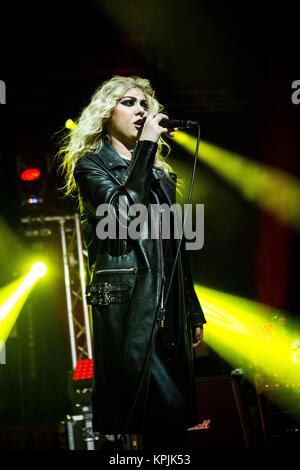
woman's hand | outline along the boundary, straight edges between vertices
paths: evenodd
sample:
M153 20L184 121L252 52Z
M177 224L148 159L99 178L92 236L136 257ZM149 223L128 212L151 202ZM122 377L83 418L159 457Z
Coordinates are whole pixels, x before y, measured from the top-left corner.
M197 347L202 341L203 339L203 324L202 326L196 327L194 328L193 343L193 348Z
M155 142L157 142L162 133L168 133L172 132L172 130L165 128L159 125L159 122L164 118L168 119L168 116L164 114L158 113L160 114L150 113L149 113L142 129L139 140L147 140Z

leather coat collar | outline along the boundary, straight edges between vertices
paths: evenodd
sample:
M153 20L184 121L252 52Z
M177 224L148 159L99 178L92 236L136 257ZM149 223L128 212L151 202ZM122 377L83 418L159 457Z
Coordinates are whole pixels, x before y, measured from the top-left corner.
M108 170L112 170L117 167L127 167L126 163L119 155L109 141L108 138L105 138L103 144L102 148L97 152L98 158L99 156L102 162Z
M111 144L107 136L104 140L102 147L96 154L109 172L117 168L127 168L131 161L128 161L128 164L122 159ZM169 186L170 182L167 182L163 171L153 167L152 172L154 178L161 188L169 202L171 205L168 195L168 190L166 186ZM170 175L175 185L176 183L176 176L173 172Z

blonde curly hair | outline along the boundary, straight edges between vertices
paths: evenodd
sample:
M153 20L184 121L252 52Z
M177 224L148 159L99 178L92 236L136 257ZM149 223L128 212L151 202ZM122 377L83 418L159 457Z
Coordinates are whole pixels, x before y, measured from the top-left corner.
M139 88L144 93L148 103L148 108L149 112L159 113L164 109L155 97L155 93L149 80L136 76L130 76L128 77L115 75L110 79L101 84L95 91L89 103L83 110L73 129L68 131L68 133L62 140L62 145L56 156L61 162L59 166L60 171L64 174L65 179L65 183L62 189L66 196L77 196L77 189L73 173L76 163L82 156L99 151L102 147L106 133L105 124L112 114L120 98L129 90L133 88ZM163 170L168 177L172 168L165 160L170 151L170 147L161 137L158 142L158 148L154 166Z

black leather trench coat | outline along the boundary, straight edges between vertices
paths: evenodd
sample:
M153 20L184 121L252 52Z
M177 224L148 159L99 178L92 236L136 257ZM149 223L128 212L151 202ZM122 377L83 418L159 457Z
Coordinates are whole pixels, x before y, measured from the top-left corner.
M101 217L96 215L98 205L106 203L118 208L119 196L125 196L129 206L135 203L147 205L156 201L155 194L157 187L163 193L168 204L174 204L176 196L176 176L171 173L171 180L166 178L161 170L153 168L157 144L149 141L138 142L129 167L106 139L100 151L80 158L76 165L74 174L79 191L81 218L85 244L88 251L90 279L87 292L88 301L92 306L92 317L94 368L94 386L93 405L94 429L106 434L113 433L138 433L143 432L142 410L146 399L151 367L150 345L155 343L156 334L161 326L158 317L162 301L163 258L160 238L112 239L101 240L97 237L96 229ZM186 253L183 242L178 263L177 276L179 282L178 327L179 334L176 343L175 360L177 376L190 393L188 399L190 408L186 413L186 426L195 424L194 417L192 327L206 322L193 286Z

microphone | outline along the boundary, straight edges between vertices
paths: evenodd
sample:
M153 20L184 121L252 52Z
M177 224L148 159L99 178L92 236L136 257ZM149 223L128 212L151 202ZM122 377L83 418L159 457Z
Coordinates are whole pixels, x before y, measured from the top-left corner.
M189 120L181 120L169 119L163 118L159 123L159 125L163 127L168 129L181 128L194 128L199 126L199 123L195 121ZM138 121L139 124L143 126L146 120L146 116Z

